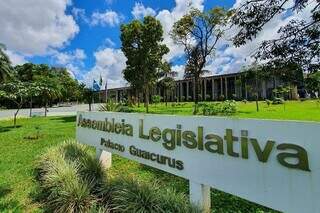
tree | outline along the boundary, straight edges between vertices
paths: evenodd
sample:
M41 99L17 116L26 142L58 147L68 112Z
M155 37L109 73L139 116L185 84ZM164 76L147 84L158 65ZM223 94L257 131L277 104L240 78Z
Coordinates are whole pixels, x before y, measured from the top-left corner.
M5 81L7 79L11 77L12 77L12 73L13 69L11 65L11 62L9 58L4 51L6 50L6 46L0 43L0 83Z
M44 104L45 110L45 118L47 115L48 109L47 111L48 105L50 102L51 104L53 100L59 98L61 95L61 89L59 86L59 84L56 79L48 77L42 77L37 79L37 84L39 85L40 91L40 97L41 97Z
M257 51L254 52L253 56L263 62L265 62L264 65L269 67L269 69L273 68L280 69L292 64L297 64L305 72L312 73L320 69L320 4L319 0L315 1L309 0L296 0L294 6L288 8L290 1L288 0L245 0L233 11L232 24L235 25L238 30L232 42L237 46L245 45L250 40L254 39L257 35L270 20L277 15L285 11L289 13L299 13L303 14L304 11L311 8L311 17L305 16L302 18L293 18L285 25L278 29L278 34L277 38L271 40L263 41Z
M308 91L308 92L312 93L314 97L320 98L320 71L317 71L317 72L310 74L306 79L306 87Z
M94 94L95 94L93 90L91 88L83 87L83 97L85 101L89 104L89 111L92 111L92 103L94 98Z
M16 107L16 111L14 114L14 120L13 118L14 123L14 127L16 127L16 118L18 114L18 113L23 106L29 99L32 95L37 95L40 89L40 88L33 84L19 81L12 81L14 82L4 83L0 88L0 97L10 100L14 103Z
M248 91L253 94L255 99L256 105L256 110L258 113L259 109L259 101L258 103L259 97L261 81L264 79L266 79L269 77L267 73L266 71L265 73L264 67L258 64L254 63L248 67L243 68L242 72L242 76L244 76L245 81L250 81L252 82L250 86L248 85L246 85L246 90L250 90Z
M150 91L153 88L157 81L159 76L158 72L163 62L162 60L164 55L169 52L168 46L162 44L163 38L163 31L161 23L153 17L147 15L143 21L135 20L128 24L121 25L121 31L122 51L127 58L126 67L123 71L124 78L128 81L133 88L144 91L144 100L147 113L148 110Z
M175 87L176 86L174 78L177 74L178 73L171 70L171 65L168 63L166 62L162 64L161 69L159 73L160 80L158 83L159 86L163 88L164 92L164 100L167 107L169 92L173 90Z
M218 41L222 38L224 30L222 30L231 14L232 13L218 7L212 9L207 12L202 12L196 9L192 9L189 13L185 15L179 20L175 23L171 32L171 36L175 43L184 47L187 63L186 67L185 72L189 77L193 77L195 80L195 89L196 93L195 98L195 103L198 103L199 86L199 82L200 78L204 73L204 68L207 62L209 56L212 56L215 51L216 46Z

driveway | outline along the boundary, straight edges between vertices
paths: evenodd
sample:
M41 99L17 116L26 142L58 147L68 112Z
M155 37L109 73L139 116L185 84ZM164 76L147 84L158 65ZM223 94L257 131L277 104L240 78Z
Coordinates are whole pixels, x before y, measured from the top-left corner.
M89 105L87 104L79 104L81 105L76 105L59 107L57 106L49 108L48 109L47 115L50 116L69 116L76 115L77 111L88 111ZM17 110L11 109L9 110L0 110L0 119L5 119L12 118L14 113ZM33 108L32 111L33 115L37 116L43 116L44 114L44 108ZM21 109L18 114L18 117L29 117L30 110L28 109ZM92 106L92 110L98 110L100 105L101 104L93 104Z

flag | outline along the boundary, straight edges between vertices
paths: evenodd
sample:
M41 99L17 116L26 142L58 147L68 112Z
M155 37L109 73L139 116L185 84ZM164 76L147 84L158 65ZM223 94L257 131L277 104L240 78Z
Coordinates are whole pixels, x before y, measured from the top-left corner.
M93 80L93 86L92 87L93 91L100 91L100 87L96 80Z
M107 86L107 81L106 79L105 88L105 92L106 102L108 97Z
M99 85L101 88L103 81L101 74L100 75Z

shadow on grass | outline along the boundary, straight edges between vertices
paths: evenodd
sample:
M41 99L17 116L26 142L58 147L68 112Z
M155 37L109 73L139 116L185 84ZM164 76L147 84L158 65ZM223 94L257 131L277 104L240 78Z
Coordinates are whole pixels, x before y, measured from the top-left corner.
M65 123L70 122L75 122L76 120L76 116L63 116L65 117L60 117L50 118L50 120L55 120L63 122L67 122Z
M20 125L15 126L17 127L11 126L0 126L0 133L5 132L6 132L17 129L23 127Z

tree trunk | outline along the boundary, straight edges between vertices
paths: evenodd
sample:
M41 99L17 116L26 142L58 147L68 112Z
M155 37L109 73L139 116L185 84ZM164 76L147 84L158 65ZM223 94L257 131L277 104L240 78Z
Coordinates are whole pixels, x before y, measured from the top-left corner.
M146 113L149 113L149 87L147 84L145 94L145 101Z
M33 103L32 105L33 101L31 96L30 103L30 107L29 105L30 108L29 117L32 117L32 107Z
M258 79L257 72L255 78L255 82L256 96L256 109L258 113L259 111L259 105L258 100L259 96L258 85Z
M91 111L92 110L91 103L89 103L89 111Z
M167 106L167 105L168 99L167 101L168 97L167 90L166 88L164 91L164 96L165 106Z
M199 77L197 76L195 76L195 86L194 84L195 90L195 104L197 105L198 104L199 96Z
M16 120L18 113L20 109L20 108L19 106L17 110L14 114L14 128L16 128Z
M47 117L47 111L48 103L46 101L45 106L45 117Z

